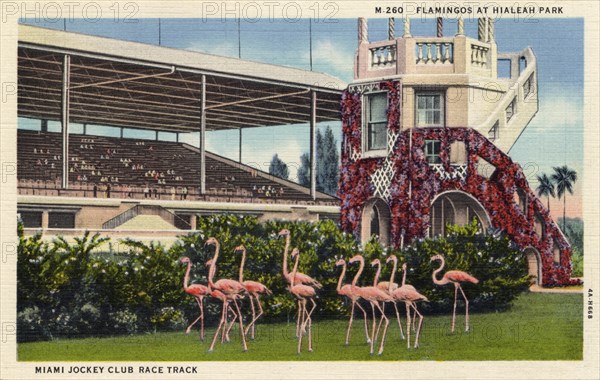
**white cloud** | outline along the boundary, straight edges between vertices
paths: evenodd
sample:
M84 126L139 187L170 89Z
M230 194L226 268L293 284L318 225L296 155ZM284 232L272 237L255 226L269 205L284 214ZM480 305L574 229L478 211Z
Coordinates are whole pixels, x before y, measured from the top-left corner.
M333 73L347 80L350 79L353 72L353 67L354 61L353 56L354 52L337 45L333 41L326 39L317 41L313 44L313 66L316 71L329 73ZM306 52L305 57L308 61L310 53Z

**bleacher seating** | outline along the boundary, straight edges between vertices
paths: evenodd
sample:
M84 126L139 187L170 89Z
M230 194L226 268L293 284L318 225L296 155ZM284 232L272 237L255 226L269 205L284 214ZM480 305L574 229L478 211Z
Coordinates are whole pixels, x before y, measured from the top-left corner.
M196 149L186 144L171 142L70 134L69 139L69 181L71 191L79 191L82 196L107 197L109 190L113 197L176 199L199 199L200 161ZM206 194L242 198L307 201L311 200L307 190L291 182L278 180L266 173L208 152L206 156ZM18 130L18 170L19 190L21 194L35 193L43 195L61 195L62 157L62 136L57 133ZM320 193L318 199L335 203L336 199Z

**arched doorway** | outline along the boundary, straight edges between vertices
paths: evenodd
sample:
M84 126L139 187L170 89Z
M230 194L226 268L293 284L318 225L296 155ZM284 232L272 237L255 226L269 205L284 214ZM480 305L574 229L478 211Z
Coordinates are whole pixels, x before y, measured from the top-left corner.
M390 221L391 213L389 207L386 202L379 198L373 198L366 202L363 210L361 222L361 241L364 245L369 240L372 235L376 235L380 243L384 246L388 246L390 243Z
M534 284L540 285L542 280L541 275L540 254L535 248L529 247L524 250L528 265L528 273L531 277L531 283Z
M473 196L461 191L450 191L439 194L433 201L432 204L430 217L429 236L446 235L446 224L453 224L464 225L470 223L473 219L477 220L481 230L485 232L491 225L489 216L481 204Z

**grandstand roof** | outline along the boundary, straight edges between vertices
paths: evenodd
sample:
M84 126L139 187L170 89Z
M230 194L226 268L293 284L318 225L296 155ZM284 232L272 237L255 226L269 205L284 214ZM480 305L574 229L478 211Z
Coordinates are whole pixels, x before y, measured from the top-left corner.
M311 115L311 92L317 93L316 121L339 121L339 96L347 84L339 79L322 73L183 50L24 25L19 25L18 77L18 116L61 120L61 100L63 77L63 59L66 54L70 55L69 113L71 122L120 126L178 132L199 131L201 118L202 76L206 77L206 130L217 130L308 123Z

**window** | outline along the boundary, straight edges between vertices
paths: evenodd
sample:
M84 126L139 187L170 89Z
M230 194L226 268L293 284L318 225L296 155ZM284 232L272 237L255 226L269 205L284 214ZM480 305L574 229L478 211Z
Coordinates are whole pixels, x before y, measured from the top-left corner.
M438 140L426 140L425 143L425 153L426 159L429 164L434 164L441 163L441 160L439 155L441 142Z
M513 99L507 107L505 111L506 115L506 123L508 123L512 118L516 112L516 99Z
M387 115L386 115L388 103L387 102L387 92L378 92L365 95L364 100L366 112L365 119L365 131L364 131L366 151L373 150L384 150L387 146Z
M75 214L67 212L49 212L48 228L75 228Z
M35 211L21 211L20 214L23 225L26 228L38 228L42 227L42 213L40 210L39 212Z
M439 93L422 93L416 95L416 125L419 127L429 127L444 126L444 113L443 94Z

